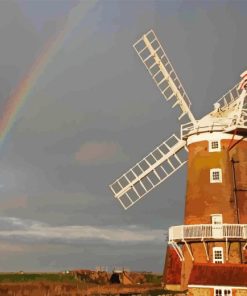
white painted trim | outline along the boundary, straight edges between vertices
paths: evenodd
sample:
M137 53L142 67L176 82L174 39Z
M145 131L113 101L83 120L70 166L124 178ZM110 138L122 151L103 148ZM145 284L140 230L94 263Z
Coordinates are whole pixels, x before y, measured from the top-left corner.
M189 288L211 288L215 289L219 288L218 289L222 288L225 289L223 288L228 289L236 289L234 290L238 289L247 290L247 287L231 286L219 286L203 285L195 285L191 284L193 285L188 285Z
M213 227L216 227L218 225L209 224L192 224L190 225L181 225L173 226L169 227L169 243L178 242L182 242L185 240L193 240L198 241L207 240L217 240L224 241L230 238L235 240L239 240L246 242L247 236L247 224L217 224L222 227L222 232L223 236L219 238L213 236Z
M230 140L234 137L233 136L234 135L221 132L215 132L209 133L211 132L204 132L206 133L197 134L199 135L196 134L189 136L187 140L187 146L193 143L204 141L223 140ZM243 138L242 136L236 135L235 134L234 138L235 140L239 140ZM244 138L243 141L247 141L247 138Z

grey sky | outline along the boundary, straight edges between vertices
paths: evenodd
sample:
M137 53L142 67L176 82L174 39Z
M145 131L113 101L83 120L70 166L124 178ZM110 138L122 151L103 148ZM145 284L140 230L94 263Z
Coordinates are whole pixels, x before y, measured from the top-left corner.
M78 268L93 268L98 265L106 266L110 269L116 266L123 266L136 270L147 270L162 271L166 233L169 226L182 223L187 169L183 168L132 208L125 212L113 198L107 186L173 133L179 133L179 124L175 112L171 111L169 103L165 102L132 47L133 42L150 29L154 30L165 49L192 102L192 110L197 118L210 111L213 103L239 80L240 74L245 68L247 5L246 1L135 1L121 0L81 1L2 0L0 6L0 112L12 91L28 70L47 42L61 30L66 22L76 20L77 24L67 36L61 47L50 61L29 95L18 115L14 125L0 149L0 250L2 254L0 261L0 271L13 270L58 270ZM82 12L78 18L78 4Z

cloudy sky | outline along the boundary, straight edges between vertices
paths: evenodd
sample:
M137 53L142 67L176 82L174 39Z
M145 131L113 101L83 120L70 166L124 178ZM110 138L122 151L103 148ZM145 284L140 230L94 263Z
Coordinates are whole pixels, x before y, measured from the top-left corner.
M239 80L239 76L246 68L246 27L247 1L149 0L103 0L99 1L57 0L1 0L0 5L0 116L3 116L9 98L33 64L52 40L57 41L53 51L44 61L42 71L35 78L20 109L13 120L13 124L6 136L1 138L0 153L0 271L58 270L104 266L110 270L114 267L125 267L135 270L145 270L162 271L166 241L166 234L169 226L183 223L183 213L186 178L186 167L182 169L128 211L124 211L111 194L108 185L174 132L179 132L179 124L176 114L163 99L132 47L133 43L144 33L151 29L155 31L164 47L192 102L192 112L198 118L210 111L214 102Z

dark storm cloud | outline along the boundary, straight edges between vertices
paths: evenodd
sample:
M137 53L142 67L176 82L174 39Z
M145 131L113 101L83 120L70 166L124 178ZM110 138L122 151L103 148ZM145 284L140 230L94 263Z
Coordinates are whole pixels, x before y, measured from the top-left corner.
M0 6L0 110L11 92L48 40L59 32L69 18L71 12L78 4L83 5L83 12L77 23L35 84L17 118L16 123L4 144L0 157L0 212L2 216L18 217L11 221L2 219L2 235L6 237L8 229L16 244L28 236L31 242L39 241L39 249L31 251L28 261L24 251L29 249L24 241L20 247L18 255L0 260L1 268L24 269L49 269L77 267L88 267L107 263L112 266L125 264L134 269L162 270L164 246L162 235L170 225L182 224L186 181L184 167L128 211L124 211L110 193L108 185L173 133L179 134L179 124L177 114L163 98L131 46L141 35L151 29L156 32L192 101L192 109L197 118L210 111L215 100L239 80L239 74L247 67L244 63L246 46L245 27L246 1L129 1L98 1L93 6L91 1L72 1L70 6L67 1L24 1L1 1ZM104 239L81 238L84 227L92 227L100 232L109 231L109 225L114 225L108 235L113 238L117 236L118 229L129 231L129 224L138 226L130 233L137 235L144 232L146 237L154 230L149 241L136 242L127 248L119 244L117 248L109 248ZM61 237L76 225L80 230L70 247ZM49 234L57 232L61 236L52 243ZM44 240L33 231L35 221L39 221L36 226ZM29 221L25 229L18 222ZM78 257L84 258L78 263Z

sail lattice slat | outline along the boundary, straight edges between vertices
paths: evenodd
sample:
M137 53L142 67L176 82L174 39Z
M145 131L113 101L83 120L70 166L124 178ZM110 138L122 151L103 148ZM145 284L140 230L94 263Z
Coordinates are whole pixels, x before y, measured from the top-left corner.
M232 104L239 98L242 91L238 89L239 85L239 83L237 83L237 84L221 97L221 98L216 102L220 104L220 107L222 111L226 109L227 108L231 107L232 109Z
M124 208L127 209L134 204L176 171L187 161L184 155L187 150L185 146L186 142L180 139L174 134L169 138L163 142L156 148L133 167L124 174L109 186L114 194L115 198L117 198Z
M160 91L164 97L168 101L174 98L175 102L172 107L179 105L182 112L178 119L180 119L187 114L191 122L195 123L195 119L193 115L190 110L191 103L188 96L185 91L173 67L160 43L155 34L151 29L150 31L142 36L133 46L142 61L148 70Z

